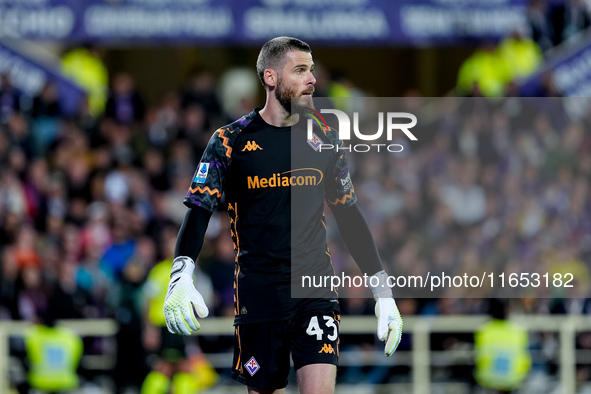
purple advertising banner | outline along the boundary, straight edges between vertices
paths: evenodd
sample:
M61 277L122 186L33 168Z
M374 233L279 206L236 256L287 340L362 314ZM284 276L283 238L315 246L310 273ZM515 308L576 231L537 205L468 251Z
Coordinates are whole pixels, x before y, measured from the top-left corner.
M539 96L544 94L544 89L547 89L548 82L551 80L557 92L568 97L591 97L591 35L589 33L580 40L562 49L560 52L551 54L545 63L543 68L532 75L523 83L521 88L523 96Z
M48 82L53 83L58 90L60 99L60 107L65 115L76 113L85 94L84 90L72 81L63 77L59 71L34 59L11 47L0 42L0 73L8 73L15 88L27 96L32 98L37 95Z
M141 40L150 45L165 42L256 44L278 35L293 35L312 42L341 43L351 45L411 44L416 45L442 44L489 38L500 38L525 20L525 0L402 0L394 2L387 0L149 0L4 0L0 2L0 37L71 41L90 41L111 43Z

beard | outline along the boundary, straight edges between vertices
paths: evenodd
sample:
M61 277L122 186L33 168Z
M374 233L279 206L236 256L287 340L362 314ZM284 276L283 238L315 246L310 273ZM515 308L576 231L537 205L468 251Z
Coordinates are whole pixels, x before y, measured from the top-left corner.
M302 97L297 94L295 90L289 87L284 84L281 77L278 82L277 88L275 91L275 95L282 108L289 114L300 114L305 112L307 108L314 108L312 97Z

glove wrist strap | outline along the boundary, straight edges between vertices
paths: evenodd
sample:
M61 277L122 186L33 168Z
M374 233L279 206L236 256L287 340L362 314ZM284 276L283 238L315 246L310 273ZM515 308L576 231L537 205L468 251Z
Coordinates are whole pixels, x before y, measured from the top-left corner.
M376 300L379 298L392 298L393 294L391 288L389 287L387 282L388 276L384 270L378 272L371 277L370 278L369 285L374 295L374 299Z
M173 261L171 272L171 278L177 275L184 273L188 274L192 277L195 266L194 260L187 256L177 256Z

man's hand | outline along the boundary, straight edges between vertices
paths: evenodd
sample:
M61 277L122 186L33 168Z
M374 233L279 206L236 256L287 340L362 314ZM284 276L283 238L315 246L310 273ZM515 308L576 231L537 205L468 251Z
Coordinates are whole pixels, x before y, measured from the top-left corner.
M398 346L401 340L403 321L396 305L395 300L391 297L384 298L377 298L376 300L375 313L378 320L377 329L377 336L382 341L386 341L384 353L388 357L392 355Z
M403 322L393 297L391 289L387 285L387 276L386 272L382 270L371 277L370 286L376 300L375 313L378 320L377 329L377 335L380 340L386 342L384 352L387 357L392 355L400 343L402 334ZM371 283L376 284L374 287Z
M197 317L204 318L208 316L209 312L201 294L194 288L192 276L195 264L191 258L184 256L180 256L174 259L168 291L165 298L164 307L164 311L166 322L168 329L171 333L183 335L190 335L200 329L200 326Z

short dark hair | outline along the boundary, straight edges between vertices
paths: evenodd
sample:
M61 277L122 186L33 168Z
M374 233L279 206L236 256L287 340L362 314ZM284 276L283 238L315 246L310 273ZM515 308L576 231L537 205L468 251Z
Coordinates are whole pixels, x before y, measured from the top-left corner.
M272 68L278 70L284 63L286 53L290 51L301 51L311 53L311 49L308 44L296 38L284 36L271 39L262 46L256 64L257 73L262 84L266 87L264 80L264 71L269 68Z

